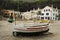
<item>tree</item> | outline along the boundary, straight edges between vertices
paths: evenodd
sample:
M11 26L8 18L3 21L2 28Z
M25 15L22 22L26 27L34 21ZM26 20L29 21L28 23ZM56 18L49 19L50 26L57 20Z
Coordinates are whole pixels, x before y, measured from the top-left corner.
M40 15L41 13L41 11L38 11L37 15Z

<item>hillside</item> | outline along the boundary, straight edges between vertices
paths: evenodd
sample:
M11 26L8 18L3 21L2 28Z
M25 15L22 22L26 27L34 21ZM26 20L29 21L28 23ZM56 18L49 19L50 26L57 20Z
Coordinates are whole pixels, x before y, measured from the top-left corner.
M43 8L48 5L49 6L51 6L53 3L53 6L59 8L60 10L60 0L0 0L0 9L12 9L21 11L25 11L33 9L33 8L37 9L39 6L39 8Z

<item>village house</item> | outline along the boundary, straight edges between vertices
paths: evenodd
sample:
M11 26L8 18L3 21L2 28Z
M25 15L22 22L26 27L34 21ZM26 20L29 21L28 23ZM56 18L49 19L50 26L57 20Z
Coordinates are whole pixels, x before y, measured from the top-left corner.
M53 8L53 5L52 7L48 6L47 6L42 9L38 8L36 11L35 9L22 13L26 15L23 17L27 18L30 18L35 15L35 18L39 18L41 20L58 20L58 17L56 17L58 14L58 9L57 8ZM31 14L31 15L30 16L30 14ZM33 15L32 16L32 14L33 14ZM37 15L37 16L36 17L36 15Z
M58 14L58 9L57 8L53 8L53 6L51 7L48 6L44 7L41 11L40 19L47 20L58 20L58 18L56 17Z
M8 17L8 18L12 15L15 21L15 17L19 18L17 17L21 15L19 14L22 12L12 10L8 10L4 9L2 10L3 16Z
M54 6L49 7L51 6L47 6L42 9L38 8L38 9L29 10L31 11L22 12L11 10L3 10L4 13L9 15L10 16L12 12L13 14L13 18L16 14L17 17L21 17L22 15L22 19L31 19L33 18L37 19L35 18L42 20L58 20L58 16L57 18L58 13L59 13L57 8L52 7Z
M35 9L25 12L21 13L22 15L23 20L24 18L27 19L37 19L38 15L40 11L39 7L36 11Z

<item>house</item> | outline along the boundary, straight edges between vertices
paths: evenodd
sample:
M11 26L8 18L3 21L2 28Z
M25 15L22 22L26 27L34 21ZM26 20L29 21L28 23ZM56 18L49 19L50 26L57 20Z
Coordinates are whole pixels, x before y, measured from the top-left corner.
M40 17L40 19L45 20L56 20L59 19L55 16L58 15L58 9L56 8L51 7L47 6L45 7L41 10L41 14L39 15Z
M31 11L28 11L23 13L22 14L22 19L29 19L27 20L32 19L37 17L37 15L35 12Z
M58 13L59 13L57 8L55 8L52 6L53 7L47 6L42 9L38 8L39 9L34 9L29 11L23 12L16 11L12 10L5 10L4 13L6 13L10 15L11 15L12 12L13 14L13 18L15 13L17 17L18 16L21 17L22 15L22 19L31 19L35 18L36 20L36 18L42 20L58 20L58 16L57 18Z
M25 19L37 19L38 15L39 13L40 15L40 10L42 9L39 8L35 10L35 9L25 12L21 13L22 14L22 18Z
M33 18L34 17L40 19L41 20L58 20L58 16L57 18L58 13L58 9L57 8L53 8L53 5L52 7L48 6L47 6L42 9L39 8L35 10L35 9L22 13L26 16L23 17L30 19L29 18ZM32 16L33 16L33 17L32 17Z
M8 19L11 15L14 19L15 21L15 17L19 18L17 17L22 15L19 14L22 12L12 10L8 10L4 9L2 11L3 15L8 17Z

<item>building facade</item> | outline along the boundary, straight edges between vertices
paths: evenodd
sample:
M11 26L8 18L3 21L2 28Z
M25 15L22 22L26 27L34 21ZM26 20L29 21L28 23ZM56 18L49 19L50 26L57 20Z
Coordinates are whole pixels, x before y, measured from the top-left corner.
M39 8L35 10L36 9L31 10L28 12L29 11L22 13L26 15L23 17L27 18L31 18L32 16L41 20L58 20L58 16L57 18L58 13L58 9L57 8L53 8L53 6L51 7L47 6L42 9ZM36 15L37 15L37 16L36 17Z
M58 20L57 14L58 15L59 14L58 10L59 11L57 8L53 8L53 5L52 7L48 6L44 7L43 9L37 8L39 9L34 9L26 12L22 12L11 10L7 10L3 12L6 14L12 15L10 14L13 13L13 17L15 13L16 15L17 16L19 17L22 16L22 19L27 19L36 18L42 20ZM6 13L6 11L7 11L7 12Z
M59 18L55 17L58 15L58 10L59 9L55 8L52 7L47 6L41 10L41 11L40 19L47 20L57 20Z

